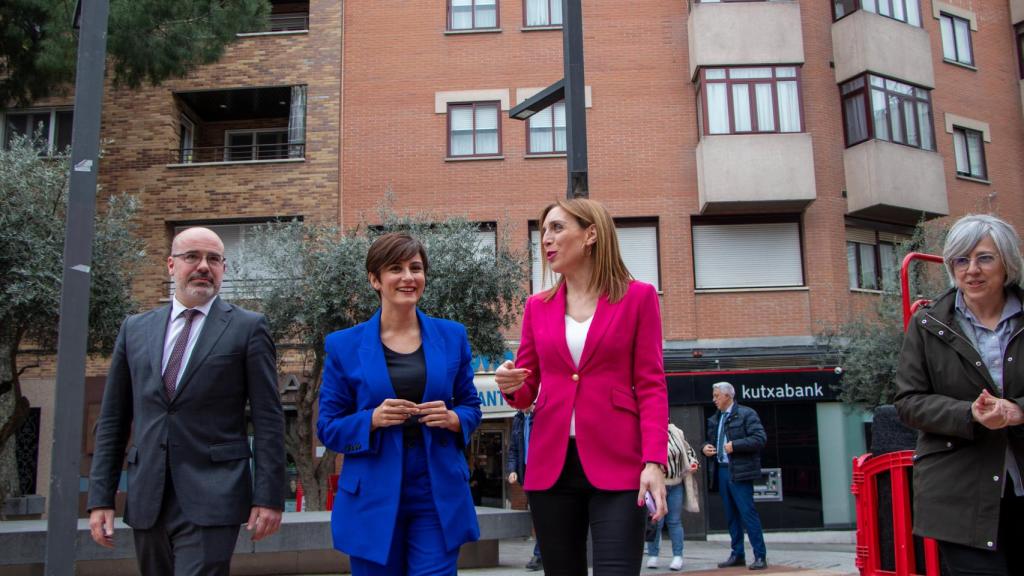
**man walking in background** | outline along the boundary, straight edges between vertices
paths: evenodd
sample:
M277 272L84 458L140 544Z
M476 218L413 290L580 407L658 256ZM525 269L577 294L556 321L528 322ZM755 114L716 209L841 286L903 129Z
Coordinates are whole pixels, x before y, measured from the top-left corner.
M173 303L126 319L119 332L107 378L97 430L88 496L91 536L100 546L113 547L115 498L123 460L127 460L127 503L124 521L132 527L139 570L144 575L228 575L240 525L244 523L255 541L277 532L284 506L285 477L284 418L277 386L275 351L264 316L226 303L218 297L226 266L223 242L212 230L192 227L175 236L166 264L176 286ZM249 404L254 440L250 448L245 404ZM255 454L255 465L250 473L250 458Z
M530 433L533 421L533 406L525 410L518 411L513 419L512 432L507 461L508 483L513 484L518 482L521 486L525 479L525 473ZM530 571L540 571L543 567L539 545L539 541L535 541L533 554L525 568Z
M717 473L718 487L722 499L731 539L731 554L727 560L718 564L719 568L745 565L743 533L746 529L756 559L748 567L752 570L762 570L766 568L766 551L760 519L754 504L753 493L753 482L761 477L760 453L766 443L766 433L754 409L734 403L735 389L729 382L718 382L713 385L713 400L719 412L707 420L706 440L702 451L714 464L713 474Z

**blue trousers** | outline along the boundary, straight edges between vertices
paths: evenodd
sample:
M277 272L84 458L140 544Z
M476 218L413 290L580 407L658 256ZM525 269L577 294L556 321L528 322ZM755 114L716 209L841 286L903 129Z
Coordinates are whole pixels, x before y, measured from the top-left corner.
M395 530L387 563L382 565L358 557L350 557L351 572L353 576L455 576L459 549L448 551L445 546L442 529L433 498L427 465L427 457L421 439L414 443L406 444L403 455L402 486Z
M647 543L648 556L658 556L663 526L667 523L672 546L672 555L682 557L684 547L684 531L681 518L685 489L681 483L674 485L666 486L667 492L667 515L658 521L655 540Z
M743 533L746 529L754 554L755 558L766 558L766 551L760 519L755 507L753 497L753 481L735 482L731 480L730 469L728 465L718 464L719 489L723 503L730 534L732 553L737 556L744 557Z

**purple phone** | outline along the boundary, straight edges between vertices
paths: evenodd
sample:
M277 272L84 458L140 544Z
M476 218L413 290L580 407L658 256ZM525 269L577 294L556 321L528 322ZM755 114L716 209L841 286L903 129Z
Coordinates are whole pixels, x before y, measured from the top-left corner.
M657 506L650 492L646 491L644 497L644 499L648 512L652 515L656 514L657 510Z

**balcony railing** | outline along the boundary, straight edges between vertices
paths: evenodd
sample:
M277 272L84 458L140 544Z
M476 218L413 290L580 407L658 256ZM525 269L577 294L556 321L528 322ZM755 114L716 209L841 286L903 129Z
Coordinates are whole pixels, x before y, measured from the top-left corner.
M249 35L264 34L270 32L299 32L308 30L309 16L308 12L295 12L291 13L285 13L271 14L268 19L267 27L261 30L247 31L239 35Z
M300 159L304 157L305 143L272 143L267 144L201 147L184 148L169 150L169 162L173 164L269 161L291 159Z

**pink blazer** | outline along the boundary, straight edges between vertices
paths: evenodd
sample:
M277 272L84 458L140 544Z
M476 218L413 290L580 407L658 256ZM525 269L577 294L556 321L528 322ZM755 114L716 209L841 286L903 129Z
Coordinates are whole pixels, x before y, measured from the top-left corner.
M603 295L599 300L578 367L574 364L568 348L565 333L566 293L564 285L550 301L544 302L545 293L533 295L526 302L516 366L532 370L524 386L508 399L515 408L525 408L536 401L533 427L530 435L528 465L524 488L528 490L544 490L553 486L562 471L568 447L570 421L574 407L576 416L576 444L584 471L591 484L602 490L639 490L639 476L646 461L666 464L668 407L662 352L662 328L657 294L653 286L633 280L622 300L612 305Z

